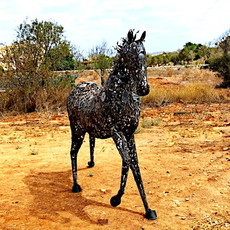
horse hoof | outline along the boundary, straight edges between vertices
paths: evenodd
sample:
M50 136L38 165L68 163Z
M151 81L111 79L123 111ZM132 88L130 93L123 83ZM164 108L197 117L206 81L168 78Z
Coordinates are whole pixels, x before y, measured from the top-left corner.
M110 203L113 207L117 207L121 202L121 198L116 196L116 195L111 198Z
M155 220L157 217L156 211L154 210L149 209L146 213L145 216L146 219L151 220Z
M90 168L94 167L95 163L90 161L88 163L88 168Z
M77 184L72 187L72 191L73 193L77 193L81 192L82 189L81 188L79 184Z

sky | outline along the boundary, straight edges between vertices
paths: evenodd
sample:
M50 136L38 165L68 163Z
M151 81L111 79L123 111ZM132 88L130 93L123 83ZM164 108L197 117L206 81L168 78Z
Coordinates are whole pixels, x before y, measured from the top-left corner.
M121 38L126 36L129 29L140 30L140 36L143 31L147 32L145 46L148 54L162 51L169 52L176 51L183 48L184 44L187 42L206 44L213 41L219 37L226 31L230 29L230 0L143 0L1 0L0 5L0 42L6 45L10 45L16 38L16 29L27 17L29 21L36 19L40 20L49 20L55 22L64 27L66 39L79 48L86 56L92 47L102 43L103 41L107 42L108 47L114 47Z

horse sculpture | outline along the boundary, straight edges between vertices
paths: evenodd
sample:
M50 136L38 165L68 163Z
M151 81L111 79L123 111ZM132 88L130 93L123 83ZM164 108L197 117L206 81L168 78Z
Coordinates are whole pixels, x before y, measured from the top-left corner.
M135 35L133 29L128 32L127 38L123 38L122 43L116 45L117 54L114 62L114 66L103 88L95 83L88 82L77 85L72 91L68 97L67 102L67 107L70 123L72 136L71 155L73 179L73 186L72 191L75 193L81 192L81 188L77 181L77 155L83 141L86 131L89 135L90 145L90 160L87 166L94 167L94 154L95 138L99 138L104 139L112 137L121 156L122 160L122 167L120 188L117 194L111 198L110 202L113 207L118 206L121 202L121 198L124 194L129 168L131 168L134 177L146 211L145 216L146 219L155 220L157 216L155 211L150 209L147 202L139 167L134 137L134 133L138 125L140 113L140 107L141 103L140 96L146 96L149 92L149 85L147 79L147 69L146 52L143 43L147 32L143 32L139 40L136 40L137 32Z

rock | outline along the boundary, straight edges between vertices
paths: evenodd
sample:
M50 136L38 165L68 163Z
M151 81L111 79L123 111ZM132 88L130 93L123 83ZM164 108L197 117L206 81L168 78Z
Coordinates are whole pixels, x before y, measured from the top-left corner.
M105 189L100 189L101 192L106 193L107 190Z
M88 173L89 177L93 177L94 173L95 172L90 172L92 173Z
M171 147L176 143L174 142L168 142L168 146Z
M178 200L174 200L175 203L177 207L180 207L180 202Z

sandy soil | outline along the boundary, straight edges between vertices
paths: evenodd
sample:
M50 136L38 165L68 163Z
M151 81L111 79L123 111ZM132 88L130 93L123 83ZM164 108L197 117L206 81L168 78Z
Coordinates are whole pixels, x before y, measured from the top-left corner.
M95 156L96 166L90 169L86 167L89 159L89 152L88 135L85 139L79 154L78 168L79 182L83 190L79 195L71 193L72 179L69 153L71 136L67 114L30 114L25 116L6 117L0 121L0 229L162 229L209 229L230 229L230 104L200 105L188 105L177 103L161 108L143 110L141 117L145 117L143 127L140 125L135 136L141 170L148 201L151 208L157 210L158 218L155 222L144 219L144 209L135 183L130 171L125 194L120 205L116 208L110 207L110 198L118 192L120 180L121 160L112 139L96 140Z

